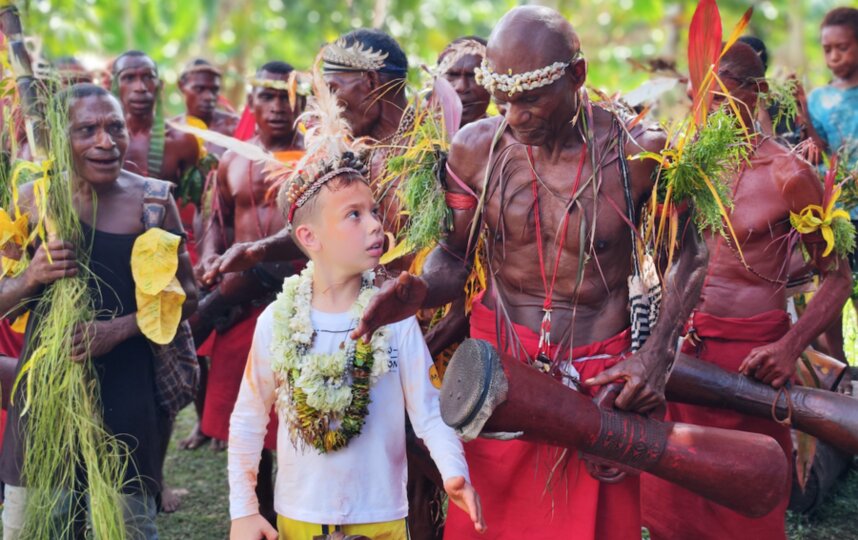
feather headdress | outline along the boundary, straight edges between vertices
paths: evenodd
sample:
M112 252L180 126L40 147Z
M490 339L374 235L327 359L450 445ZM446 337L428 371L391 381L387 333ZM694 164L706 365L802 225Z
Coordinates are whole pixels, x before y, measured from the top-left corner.
M363 159L367 149L366 139L353 139L350 126L343 116L343 108L336 96L325 82L317 60L313 73L313 96L309 101L307 111L298 118L308 127L305 136L306 152L286 178L279 197L281 208L288 209L287 219L290 224L295 211L313 197L324 184L343 174L354 174L366 176L368 172Z

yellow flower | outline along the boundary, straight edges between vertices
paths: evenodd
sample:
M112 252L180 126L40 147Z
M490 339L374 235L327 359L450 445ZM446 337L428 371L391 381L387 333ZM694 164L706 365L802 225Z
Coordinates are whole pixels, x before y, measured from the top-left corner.
M790 221L794 229L803 235L820 231L826 245L823 256L828 256L835 247L835 238L832 223L837 218L849 220L850 216L845 210L833 208L841 193L840 188L835 188L831 198L825 208L819 205L811 204L806 207L798 214L790 212Z
M28 237L28 217L26 214L20 215L14 221L5 209L0 208L0 249L4 248L10 241L18 246L23 246Z

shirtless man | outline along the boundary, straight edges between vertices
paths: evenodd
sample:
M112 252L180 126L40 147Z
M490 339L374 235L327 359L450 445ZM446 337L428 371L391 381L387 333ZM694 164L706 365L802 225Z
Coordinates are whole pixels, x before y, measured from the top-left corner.
M236 399L250 348L257 317L280 289L283 277L294 272L289 263L259 264L246 272L229 274L202 300L194 320L195 326L214 326L215 333L211 347L211 367L208 378L201 428L202 433L219 441L221 449L229 437L229 420ZM270 236L284 227L285 221L269 191L271 187L264 164L254 163L230 150L222 158L218 170L218 194L220 201L221 217L212 221L211 228L201 244L201 259L206 261L216 258L227 248L229 239L239 242L252 242ZM284 161L297 161L303 147L303 138L294 125L303 105L303 99L292 109L286 84L294 67L283 62L269 62L260 68L252 82L253 86L247 104L253 112L258 129L257 136L249 141L274 154ZM271 450L276 448L277 418L273 414L262 458L259 488L263 515L274 521Z
M438 56L436 71L442 76L453 86L462 103L462 114L461 125L464 126L484 117L490 102L491 96L483 87L476 83L475 76L475 69L479 67L485 56L486 40L475 36L468 36L454 39Z
M618 158L644 150L659 151L665 143L663 132L634 127L630 140L620 136L621 122L612 112L594 106L590 119L583 103L586 67L575 31L559 13L546 7L517 7L502 18L489 39L486 61L478 79L504 107L506 116L481 120L463 128L454 138L448 170L460 180L448 181L448 203L454 211L455 227L443 244L430 255L420 278L405 274L384 285L353 335L360 336L422 308L441 305L461 295L468 268L465 264L473 220L480 220L485 229L490 282L484 297L475 303L471 315L471 336L491 341L496 346L548 370L570 383L580 379L583 391L593 394L599 386L618 379L626 383L615 403L616 407L646 413L662 403L666 373L681 325L697 298L704 260L690 226L680 260L666 286L661 318L643 349L628 357L630 341L627 279L632 272L632 244L626 220L626 185L636 213L652 190L653 165L638 161L628 162L629 178L624 180ZM562 455L559 449L522 442L479 439L465 445L474 485L479 488L494 538L557 539L626 539L640 536L638 479L628 477L618 484L601 484L589 475L583 461L574 453ZM464 515L451 508L446 527L446 538L472 538ZM506 85L500 74L511 74L515 82L531 86ZM476 212L486 179L485 196L481 214ZM683 298L673 283L682 283L688 297ZM491 143L502 128L498 145ZM618 139L626 143L618 153Z
M331 55L332 45L326 46L323 56L325 80L344 108L343 115L355 137L368 137L378 142L379 150L373 152L370 162L370 180L374 182L384 175L390 152L387 147L398 144L400 127L408 123L402 118L407 108L406 91L408 63L405 53L394 39L380 30L358 29L342 36L333 46L342 45L349 53L361 48L379 52L384 58L371 66L355 61L360 55ZM211 283L221 274L246 270L261 262L291 260L302 256L289 237L285 229L259 242L234 244L219 258L205 262L204 283ZM390 225L398 222L399 208L395 200L395 189L389 189L381 194L386 230L390 230Z
M835 319L851 290L849 262L834 253L822 258L825 245L819 234L801 238L822 278L822 284L793 328L785 309L789 254L790 212L798 214L809 205L822 205L823 188L813 167L768 136L753 132L750 162L732 179L733 207L730 217L744 261L730 239L717 234L705 235L711 259L700 300L690 319L688 333L682 347L683 351L732 372L738 371L778 388L792 381L798 356ZM645 475L642 494L644 521L654 539L785 539L786 496L778 508L762 519L749 519L677 486ZM718 74L739 106L744 124L753 128L759 99L767 90L762 62L750 46L738 42L722 58ZM673 421L763 433L777 439L791 463L792 449L789 427L770 420L752 418L736 412L672 403L668 404L668 418ZM715 97L712 108L722 106L723 98Z
M123 107L130 137L130 141L125 164L126 169L145 176L169 181L178 186L183 174L197 163L199 156L199 146L195 137L168 127L156 125L158 101L162 87L155 62L141 51L128 51L119 56L113 63L112 68L114 90Z
M137 51L128 51L116 58L112 65L112 79L113 91L123 107L129 140L124 169L141 175L168 181L177 187L186 171L195 166L199 158L199 145L196 138L163 125L163 117L157 109L162 106L159 102L162 85L155 62L144 53ZM182 201L178 201L184 230L188 233L188 251L192 264L196 259L196 249L193 237L193 209L188 210ZM173 512L179 507L179 501L166 486L162 498L162 508L167 512ZM173 430L170 424L164 427L168 434ZM164 455L168 448L164 445Z
M238 124L239 118L236 114L217 108L221 89L221 72L209 62L203 59L196 59L186 66L179 77L178 86L185 99L186 113L175 118L179 123L185 123L190 116L203 122L207 129L229 136L233 135ZM206 150L220 157L226 149L210 143L205 143Z

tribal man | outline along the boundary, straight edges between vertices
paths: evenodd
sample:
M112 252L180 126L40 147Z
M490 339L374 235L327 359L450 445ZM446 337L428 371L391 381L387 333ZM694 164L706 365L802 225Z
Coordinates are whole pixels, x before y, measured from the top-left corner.
M344 35L334 43L325 46L322 53L324 78L344 109L343 115L354 137L368 137L376 142L370 162L370 177L384 210L384 222L389 225L398 221L399 208L395 200L395 186L389 186L382 193L376 184L378 179L386 175L386 163L391 151L401 140L404 131L410 127L411 120L405 115L408 105L406 94L408 63L405 53L394 39L380 30L358 29ZM285 230L261 242L234 244L222 257L207 262L204 280L211 282L223 273L247 270L262 261L282 261L294 259L299 253Z
M183 174L197 163L199 155L198 143L195 137L175 130L165 125L160 103L162 84L158 77L157 65L150 57L139 51L128 51L119 56L112 64L113 88L123 107L131 140L125 165L127 169L145 176L169 181L178 186Z
M606 109L588 105L584 89L586 66L575 31L559 13L548 8L528 6L515 9L503 17L491 35L478 79L504 107L504 116L480 120L462 129L455 137L449 158L447 200L454 213L454 230L429 257L419 278L406 273L383 286L354 335L370 335L374 329L414 313L417 309L442 305L460 296L469 270L465 263L476 240L470 232L485 227L489 288L471 311L471 336L486 340L590 394L616 379L626 382L615 403L618 408L646 413L662 403L666 374L679 332L679 323L689 314L699 292L705 258L689 226L680 260L667 284L661 314L664 324L658 325L642 350L630 356L631 341L628 278L632 272L633 251L629 225L652 190L654 167L641 161L626 162L625 156L645 149L657 151L664 147L665 134L636 125L628 135L625 121ZM528 442L479 439L465 445L473 483L480 491L493 538L557 539L624 539L640 537L639 480L629 477L613 485L592 478L579 455ZM451 508L444 536L458 539L474 537L463 514ZM682 298L673 283L683 283L688 298Z
M239 117L234 113L218 108L221 89L221 82L222 76L221 71L204 59L196 59L189 63L181 73L178 82L178 86L185 99L186 113L173 119L180 123L186 123L214 131L232 137L238 124ZM225 148L206 142L205 147L208 152L221 157Z
M785 295L790 254L791 215L798 217L817 204L827 208L822 186L812 166L768 136L753 131L750 160L731 181L733 207L729 217L739 245L733 245L732 236L705 235L711 259L700 299L689 320L682 351L732 372L740 372L778 388L791 383L800 353L835 319L851 290L850 268L843 254L829 250L818 231L801 230L803 247L822 276L822 283L798 321L791 329ZM749 519L673 484L645 475L642 494L644 521L654 539L785 539L786 496L779 507L761 519ZM762 62L750 46L738 42L723 55L718 72L738 107L745 125L753 128L760 98L768 91ZM668 403L668 419L672 421L768 434L780 443L789 462L793 461L790 428L775 421L753 418L736 412L682 404ZM725 105L723 97L714 97L713 108Z
M475 82L475 71L484 59L486 50L486 41L482 38L474 36L466 36L454 40L439 54L435 70L437 74L444 77L453 86L462 103L462 114L461 125L463 126L485 117L491 98L489 92Z
M181 190L180 182L184 174L195 166L199 158L200 147L197 138L165 126L161 98L162 85L155 62L143 52L133 50L124 53L115 59L112 65L112 90L121 103L125 118L129 140L124 167L128 171L149 177L168 181ZM187 248L192 263L196 262L196 249L193 234L193 217L195 212L177 199L181 215L183 228L188 235ZM163 510L171 512L178 508L179 503L172 491L165 486L161 502ZM163 426L169 437L173 425ZM164 455L167 449L165 444Z
M260 264L245 272L229 274L207 295L201 300L199 310L192 320L195 327L203 326L216 331L210 341L211 368L208 378L201 425L201 432L223 443L228 440L230 416L236 399L249 352L257 317L272 300L282 284L282 279L295 271L290 264L269 263ZM251 242L268 237L284 228L285 222L270 193L272 186L264 164L255 163L233 151L227 151L220 162L217 179L218 210L200 247L200 255L203 262L216 258L228 247L228 241ZM303 98L292 104L287 86L294 68L287 63L276 61L263 65L251 80L252 89L248 97L248 105L254 114L258 134L248 142L259 146L284 162L296 162L302 154L303 139L294 124L303 107ZM262 458L259 488L263 514L274 521L271 451L276 447L277 418L273 413Z

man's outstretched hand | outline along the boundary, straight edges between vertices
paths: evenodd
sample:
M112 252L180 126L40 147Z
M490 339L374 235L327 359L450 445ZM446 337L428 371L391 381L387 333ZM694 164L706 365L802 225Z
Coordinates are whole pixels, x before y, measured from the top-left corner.
M351 335L352 339L358 339L364 337L368 340L377 329L383 326L403 320L415 314L422 306L427 294L428 286L424 280L407 272L402 272L397 279L384 282L377 293L370 302L356 328Z
M258 242L241 242L233 245L218 257L211 258L203 263L201 283L206 286L211 286L216 283L223 274L245 271L264 261L265 247Z
M444 483L444 488L449 497L450 501L467 513L474 524L474 527L477 532L484 533L487 529L482 512L480 498L476 491L470 483L466 481L463 476L448 478Z

